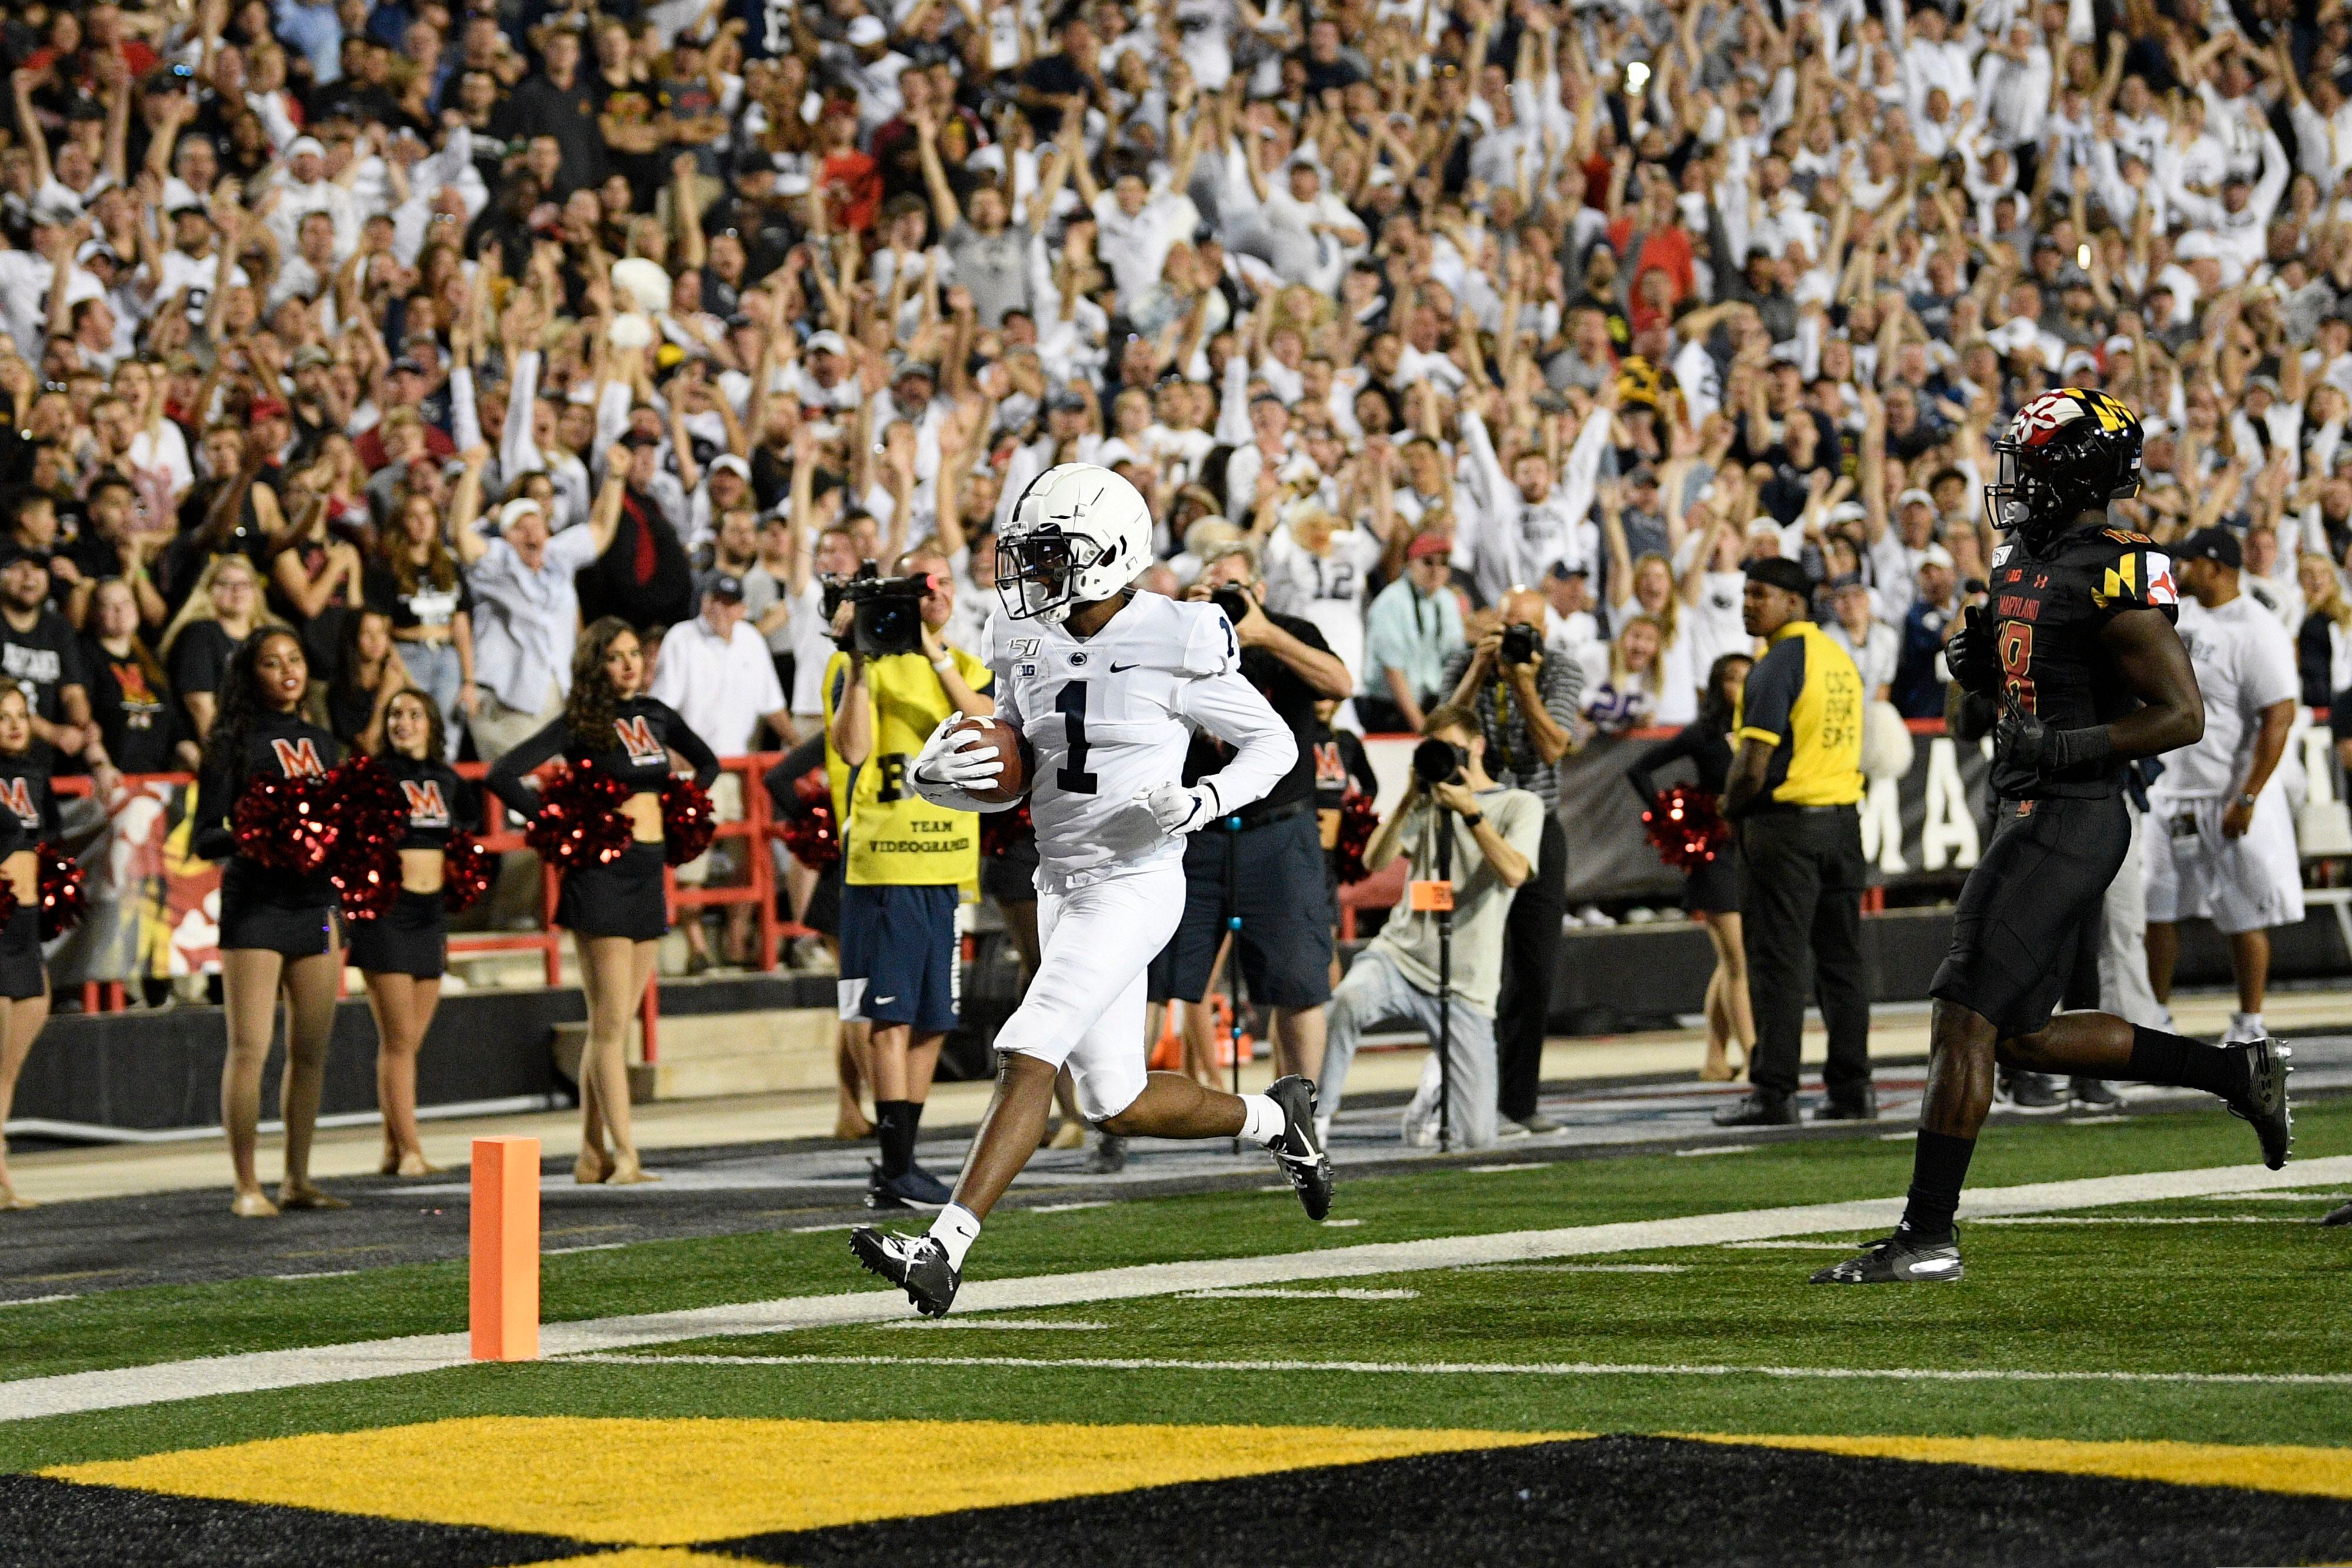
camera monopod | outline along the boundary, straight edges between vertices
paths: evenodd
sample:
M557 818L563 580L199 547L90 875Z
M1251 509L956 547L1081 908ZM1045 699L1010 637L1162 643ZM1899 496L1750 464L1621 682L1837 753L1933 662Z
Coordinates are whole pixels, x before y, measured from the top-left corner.
M1223 927L1226 936L1225 980L1229 1005L1229 1051L1232 1091L1237 1099L1241 1094L1241 1038L1243 1030L1239 948L1243 921L1238 905L1239 840L1243 828L1243 819L1237 812L1224 818L1225 838L1224 872L1223 889ZM1237 1135L1233 1142L1233 1151L1237 1156L1243 1151L1243 1140Z
M1454 901L1452 878L1454 814L1432 795L1433 829L1436 833L1434 879L1411 882L1408 891L1410 912L1434 914L1438 931L1438 1036L1436 1043L1440 1078L1439 1148L1450 1152L1451 1026L1451 951ZM1448 742L1432 738L1421 742L1412 760L1415 773L1425 786L1449 782L1461 776L1462 753Z

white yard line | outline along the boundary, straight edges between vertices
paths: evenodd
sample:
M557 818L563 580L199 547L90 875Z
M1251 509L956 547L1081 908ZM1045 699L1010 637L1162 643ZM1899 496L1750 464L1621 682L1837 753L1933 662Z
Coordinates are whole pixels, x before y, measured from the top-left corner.
M1421 1294L1417 1289L1344 1288L1322 1289L1300 1289L1278 1288L1239 1288L1182 1292L1180 1299L1210 1300L1252 1299L1282 1300L1334 1300L1361 1301L1418 1300Z
M881 1330L898 1331L959 1330L1095 1331L1106 1329L1109 1325L1097 1321L1067 1320L972 1318L950 1317L946 1319L912 1318L891 1321L877 1325Z
M1359 1245L1294 1253L972 1281L957 1304L969 1311L1050 1309L1223 1288L1278 1285L1429 1270L1890 1228L1902 1211L1899 1196L1642 1221ZM470 1364L467 1334L448 1333L258 1352L0 1382L0 1421L450 1369ZM861 1288L842 1292L548 1324L541 1333L543 1354L568 1356L705 1338L854 1325L904 1319L910 1311L898 1290ZM1978 1190L1964 1198L1962 1217L2051 1212L2352 1181L2352 1155L2298 1163L2284 1173L2249 1164L2094 1178ZM858 1278L844 1256L842 1282Z
M938 1366L1030 1369L1334 1373L1386 1375L1697 1376L1805 1380L1944 1382L2094 1382L2151 1384L2352 1386L2352 1373L2147 1373L2108 1370L2021 1370L1741 1366L1703 1363L1380 1363L1339 1361L1198 1360L1140 1358L900 1357L845 1355L751 1356L598 1353L568 1358L568 1363L765 1367L841 1366L906 1368Z

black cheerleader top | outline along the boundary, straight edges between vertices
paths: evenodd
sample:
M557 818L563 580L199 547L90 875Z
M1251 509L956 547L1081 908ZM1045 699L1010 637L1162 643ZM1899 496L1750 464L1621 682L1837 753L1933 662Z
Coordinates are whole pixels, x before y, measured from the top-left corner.
M15 754L0 753L0 858L36 847L41 842L60 837L58 810L50 783L55 753L46 743L36 742L25 752Z
M225 862L224 890L285 906L299 908L335 903L337 895L325 869L305 875L267 868L239 854L232 825L232 812L251 779L266 773L281 777L322 776L341 759L342 749L331 733L292 713L266 712L253 718L240 752L226 767L215 762L210 746L198 776L197 809L202 814L193 831L192 849L201 858Z
M608 745L592 749L580 744L572 735L566 716L560 716L501 757L487 775L488 789L526 818L536 813L539 802L524 782L527 775L560 755L568 761L591 760L634 793L658 791L671 774L669 753L674 751L688 762L698 783L707 789L719 773L718 757L668 705L646 697L635 697L619 705L613 726L614 737Z
M446 849L453 835L479 831L479 803L474 786L439 758L415 759L389 752L380 758L404 795L407 808L406 830L397 847L404 849Z

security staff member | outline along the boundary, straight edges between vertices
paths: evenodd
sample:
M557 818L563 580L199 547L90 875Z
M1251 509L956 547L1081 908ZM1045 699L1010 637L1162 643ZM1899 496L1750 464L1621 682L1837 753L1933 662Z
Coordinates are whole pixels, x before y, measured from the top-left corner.
M1720 1126L1783 1125L1799 1121L1796 1098L1808 969L1828 1027L1827 1102L1816 1114L1822 1120L1873 1119L1877 1114L1867 1053L1869 1017L1860 947L1860 897L1865 879L1857 806L1864 786L1860 766L1864 693L1852 658L1812 622L1810 607L1812 584L1801 564L1776 557L1749 564L1743 602L1743 626L1769 646L1748 677L1735 734L1739 748L1727 784L1726 811L1740 826L1745 858L1742 894L1750 991L1758 1037L1749 1096L1715 1117Z
M1535 794L1545 806L1538 866L1516 893L1507 916L1503 984L1496 1017L1499 1111L1509 1131L1542 1134L1559 1131L1559 1124L1541 1115L1538 1102L1542 1051L1566 905L1566 835L1558 816L1558 764L1574 747L1574 721L1581 705L1583 675L1577 658L1545 652L1546 599L1536 590L1519 586L1504 595L1501 624L1450 659L1445 670L1451 702L1469 708L1478 717L1488 773L1501 784Z
M978 817L929 805L907 784L904 774L935 728L953 711L977 716L994 713L989 667L944 641L943 631L953 613L955 586L950 563L937 553L918 550L899 558L898 574L925 577L919 650L868 658L850 643L856 605L841 605L833 631L843 650L833 655L823 682L826 762L844 850L838 1004L844 1027L868 1026L880 1158L868 1181L867 1207L894 1208L946 1204L950 1189L913 1162L919 1123L942 1040L958 1022L960 953L955 909L978 876Z

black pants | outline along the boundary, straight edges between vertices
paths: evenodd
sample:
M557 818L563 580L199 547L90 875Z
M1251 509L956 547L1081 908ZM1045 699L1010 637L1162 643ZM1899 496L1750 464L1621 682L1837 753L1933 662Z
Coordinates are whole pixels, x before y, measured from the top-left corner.
M1860 897L1866 879L1856 808L1845 807L1752 815L1744 825L1743 922L1750 997L1759 1038L1750 1079L1759 1090L1789 1095L1797 1089L1808 977L1824 1016L1829 1038L1824 1083L1833 1097L1857 1090L1870 1082L1868 998L1860 944Z
M1504 1117L1519 1121L1536 1115L1543 1045L1566 906L1564 830L1556 813L1546 813L1534 875L1517 890L1507 918L1503 973L1496 1022L1499 1110Z

